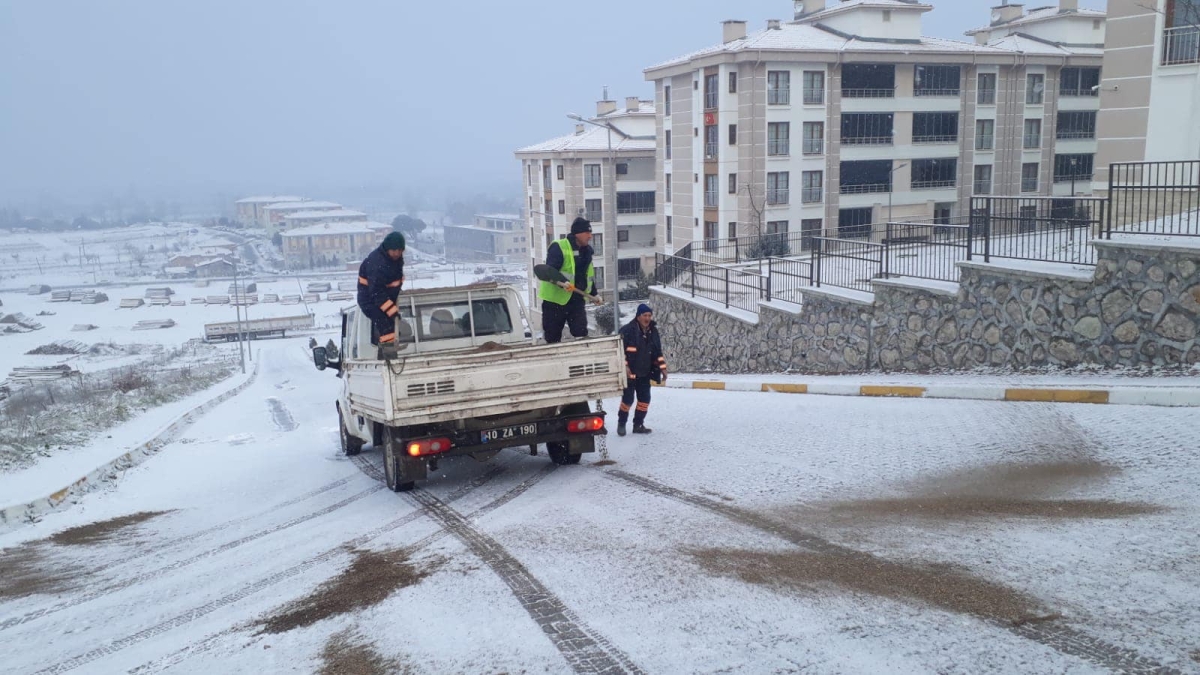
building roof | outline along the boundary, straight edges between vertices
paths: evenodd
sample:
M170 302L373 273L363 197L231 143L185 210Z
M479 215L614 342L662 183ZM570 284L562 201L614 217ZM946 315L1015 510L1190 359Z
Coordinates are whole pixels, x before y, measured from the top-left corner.
M342 204L326 201L303 201L299 202L292 202L271 204L265 207L264 210L279 211L290 211L312 209L338 209L342 208Z
M322 211L301 211L285 216L285 220L313 220L317 221L332 218L345 218L349 217L366 219L366 215L364 212L342 208Z
M237 200L235 204L251 204L293 202L297 202L304 201L304 198L297 196L253 196Z
M810 22L825 17L846 12L856 8L864 7L868 8L909 10L925 12L932 10L932 5L922 4L916 0L841 0L841 2L827 8L802 17L799 21L804 22Z
M522 217L517 214L476 214L475 218L481 218L516 221L521 221Z
M647 68L644 72L648 74L656 70L685 64L701 57L742 52L775 51L818 53L825 52L893 52L942 54L946 53L1003 54L1007 51L996 47L948 39L923 37L916 41L889 42L840 34L812 23L802 22L781 24L779 28L768 28L731 42L706 48ZM892 3L909 7L918 6L896 0L848 0L844 5L858 2L857 6ZM806 21L821 16L814 14L802 21Z
M234 262L232 260L225 258L218 258L200 263L198 263L194 266L198 268L221 263L230 265L234 265Z
M376 234L376 231L363 222L350 222L346 223L322 223L301 227L281 233L282 238L323 235Z
M988 26L969 30L964 33L969 36L979 33L1011 28L1045 21L1051 19L1066 16L1074 16L1090 19L1103 19L1107 16L1105 11L1082 8L1073 10L1060 8L1056 6L1046 6L1032 9L1022 16L1009 21L1003 22Z
M563 136L518 149L517 153L532 153L598 151L608 151L608 129L589 126L582 133ZM612 134L612 148L614 152L653 152L656 148L655 138L626 138L618 134Z
M1027 54L1062 56L1067 55L1103 57L1104 49L1099 47L1074 46L1055 43L1020 33L1016 33L990 41L987 45L998 47L1010 51Z

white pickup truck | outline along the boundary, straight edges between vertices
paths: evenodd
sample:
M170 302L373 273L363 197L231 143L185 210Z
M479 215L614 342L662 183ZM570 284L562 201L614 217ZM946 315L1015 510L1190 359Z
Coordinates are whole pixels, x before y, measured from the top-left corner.
M442 457L467 455L484 462L504 448L528 446L535 455L539 444L545 444L551 460L559 464L578 464L582 453L595 451L595 436L607 435L603 410L593 410L589 402L619 395L627 383L624 356L619 335L539 345L521 325L525 312L517 290L494 283L461 287L408 291L401 294L396 326L400 350L398 358L383 362L371 340L371 322L355 306L342 311L341 345L312 348L317 369L335 368L343 383L337 404L343 454L356 455L367 442L382 450L388 487L397 492L411 490Z

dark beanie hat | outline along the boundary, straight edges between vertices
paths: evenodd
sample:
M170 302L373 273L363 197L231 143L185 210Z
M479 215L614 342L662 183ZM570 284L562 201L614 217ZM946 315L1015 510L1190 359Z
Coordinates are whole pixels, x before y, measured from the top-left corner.
M383 250L405 250L405 239L403 234L394 230L386 236L383 241L382 246Z
M644 313L653 313L652 309L647 303L642 303L638 305L635 316L639 316Z
M570 234L577 234L586 232L589 233L593 231L589 221L581 217L577 217L573 222L570 229Z

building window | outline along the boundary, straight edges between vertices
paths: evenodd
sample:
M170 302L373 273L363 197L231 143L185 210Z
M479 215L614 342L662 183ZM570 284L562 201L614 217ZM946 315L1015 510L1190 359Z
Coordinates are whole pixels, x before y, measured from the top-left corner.
M619 176L624 175L628 175L628 163L616 163L615 173Z
M1063 67L1060 73L1060 95L1068 97L1091 97L1098 96L1100 79L1100 67Z
M718 186L718 176L715 174L705 174L704 179L704 204L705 208L715 208L719 205Z
M730 221L728 224L728 238L731 240L735 240L737 237L737 225L736 221Z
M728 92L732 94L737 92L737 71L732 71L728 73Z
M641 270L641 258L618 259L618 279L635 279L639 277Z
M841 119L841 142L845 145L892 145L894 133L894 117L892 113L843 113Z
M866 239L870 237L873 217L873 207L868 207L839 209L838 237L848 239Z
M617 192L617 214L653 213L655 209L655 191L638 191L636 192Z
M912 190L925 189L934 189L955 187L957 175L957 158L941 158L939 159L917 159L912 161L911 178L911 186Z
M666 240L667 244L672 243L672 216L666 216L665 222L666 236Z
M556 166L557 172L557 180L564 180L564 166L560 164Z
M1044 100L1045 76L1042 74L1027 74L1026 104L1031 105L1042 105Z
M737 173L729 173L728 176L728 194L737 194Z
M587 199L585 202L585 218L590 221L598 221L602 220L602 199Z
M706 125L704 128L705 133L704 156L706 160L716 160L718 157L718 148L719 144L718 137L718 129L717 125Z
M956 96L960 95L961 79L961 68L957 66L935 65L916 65L914 73L914 95L919 96Z
M1039 180L1039 163L1024 163L1022 166L1022 173L1021 192L1037 192Z
M1162 65L1168 65L1195 63L1200 62L1200 0L1167 0L1165 15L1165 28L1163 38L1163 50Z
M822 236L823 222L821 218L814 218L812 219L805 219L801 220L801 250L811 250L813 247L813 238Z
M790 152L790 123L786 122L770 122L768 125L768 156L787 156Z
M558 202L558 206L557 210L558 214L565 214L565 200L560 199Z
M527 166L527 185L532 187L532 169L533 167L531 162Z
M552 204L550 200L546 200L544 203L544 213L546 220L547 226L553 226L553 221Z
M788 221L784 220L780 220L776 221L768 221L766 224L766 235L775 235L786 234L788 231Z
M1054 182L1067 182L1085 180L1091 180L1093 171L1093 154L1055 154Z
M1056 133L1056 139L1094 139L1096 132L1096 123L1097 115L1096 111L1072 111L1068 112L1059 112L1057 116Z
M672 173L665 173L665 203L672 203Z
M958 113L944 112L914 112L912 126L913 143L948 143L957 142L959 117Z
M819 155L823 154L824 122L803 122L803 155Z
M730 124L728 127L728 145L737 145L737 124Z
M1024 122L1024 138L1023 145L1024 149L1039 149L1041 146L1041 127L1042 121L1039 119L1026 119Z
M719 93L718 89L719 77L717 74L705 75L704 82L704 110L712 110L718 108Z
M598 258L604 255L604 237L603 233L595 233L591 241L591 245L594 251L594 255ZM596 285L597 288L603 288L603 284L597 280Z
M848 98L892 98L895 94L895 66L890 64L845 64L842 68L842 96Z
M671 130L664 130L664 145L665 159L669 161L672 157L672 134Z
M841 161L839 178L841 194L887 193L892 191L893 160L866 160L864 161Z
M584 166L585 172L584 188L597 188L601 187L601 164L587 164Z
M804 171L802 174L802 203L809 204L822 202L823 198L823 171Z
M973 193L979 195L987 195L991 193L992 175L992 165L976 165L974 168L974 178Z
M669 85L664 87L664 114L668 116L671 114L671 93L672 89Z
M551 166L548 164L543 166L543 189L548 191L552 189L551 176Z
M767 76L767 83L768 105L790 105L790 71L768 71Z
M824 101L825 73L821 71L804 71L803 76L803 101L805 105L822 105Z
M705 221L703 233L704 245L705 252L714 253L719 249L719 226L717 222L713 221Z
M789 172L769 172L767 175L767 203L770 205L785 205L789 203Z
M617 239L618 243L627 243L629 240L629 232L626 228L625 230L618 230L618 235Z
M977 80L978 84L977 91L977 103L980 105L995 105L996 97L997 74L993 73L980 73Z
M994 120L986 119L976 120L976 127L975 150L990 150L994 149Z

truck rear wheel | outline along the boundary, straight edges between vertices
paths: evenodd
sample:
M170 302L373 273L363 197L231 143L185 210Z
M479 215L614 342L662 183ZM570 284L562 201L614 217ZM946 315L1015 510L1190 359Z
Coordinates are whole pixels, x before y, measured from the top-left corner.
M363 448L364 442L360 439L351 435L348 431L344 416L339 408L338 412L340 437L342 453L346 456L354 456L359 454Z
M389 489L395 492L406 492L415 489L415 480L406 480L407 474L404 469L405 460L401 453L404 441L398 437L395 428L384 426L383 451L386 483Z
M579 464L582 457L582 452L586 450L590 452L593 448L593 440L591 436L584 438L574 438L567 441L546 443L547 450L551 460L557 465L572 465ZM562 414L567 415L585 415L591 412L590 408L587 403L573 403L563 407Z
M569 452L570 448L568 442L548 442L546 446L551 461L558 465L574 465L580 462L582 454L573 454Z

